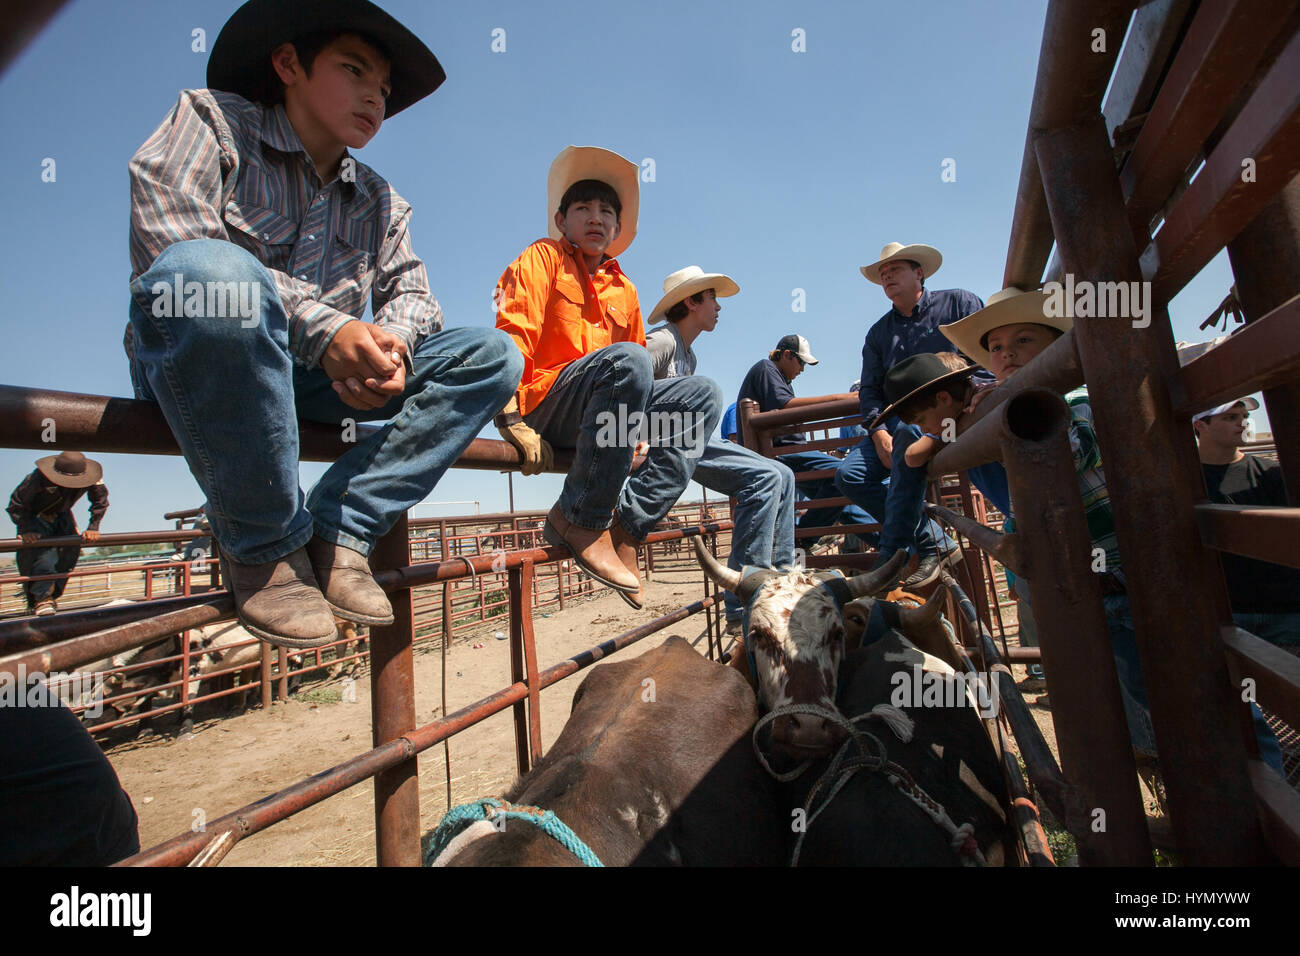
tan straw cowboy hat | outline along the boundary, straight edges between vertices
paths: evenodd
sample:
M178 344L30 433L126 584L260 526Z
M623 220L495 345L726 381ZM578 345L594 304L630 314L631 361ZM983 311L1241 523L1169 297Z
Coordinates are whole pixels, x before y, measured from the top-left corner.
M604 182L614 190L622 204L619 233L605 252L611 259L626 250L636 235L639 207L639 166L612 151L597 147L571 145L562 151L552 163L548 175L548 228L551 239L562 239L562 233L553 220L564 194L573 183L589 179Z
M102 467L98 462L87 458L80 452L71 451L38 459L35 463L39 471L50 481L58 486L66 488L83 488L96 484L102 477Z
M919 264L926 278L931 277L939 268L942 262L942 254L933 247L922 244L905 245L895 242L890 242L883 247L879 259L872 264L860 267L861 273L870 281L878 285L882 284L879 271L883 265L889 262L904 260L910 260Z
M1007 287L990 296L985 307L956 322L940 326L940 331L966 356L987 368L992 358L987 348L987 336L993 330L1007 325L1030 324L1044 325L1064 332L1072 328L1072 319L1065 316L1047 316L1044 307L1049 295L1039 291L1027 291L1014 287Z
M656 305L646 321L647 325L655 323L673 306L702 291L713 289L717 298L732 296L739 292L739 286L732 278L724 274L705 273L697 266L691 265L669 275L663 282L664 295Z

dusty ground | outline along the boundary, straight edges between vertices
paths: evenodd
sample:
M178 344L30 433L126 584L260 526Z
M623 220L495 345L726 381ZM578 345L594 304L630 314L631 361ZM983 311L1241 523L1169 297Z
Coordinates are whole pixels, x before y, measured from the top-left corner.
M223 720L202 721L187 737L137 739L107 752L138 813L140 841L147 848L185 831L202 818L209 821L371 748L369 676L364 670L355 682L355 702L344 702L342 681L310 685L288 701ZM372 865L374 861L373 783L367 781L253 836L233 849L222 865ZM635 611L606 589L558 614L540 615L535 620L539 665L543 669L615 635L703 597L699 570L658 570L647 587L646 609ZM458 734L450 743L453 805L482 796L501 794L515 779L513 723L509 710ZM447 709L456 710L510 684L508 641L495 640L491 629L461 636L448 648ZM439 745L420 756L420 801L423 830L436 826L447 807L443 747ZM435 647L415 654L417 725L441 716L441 652ZM582 672L541 692L544 747L549 747L561 731ZM675 633L705 648L703 614L685 620L620 652L615 659L639 655Z

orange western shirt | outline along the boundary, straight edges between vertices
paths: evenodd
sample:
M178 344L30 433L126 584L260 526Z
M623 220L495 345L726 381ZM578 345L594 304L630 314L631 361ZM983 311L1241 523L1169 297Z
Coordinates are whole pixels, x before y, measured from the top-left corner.
M564 367L585 355L617 342L632 342L645 346L644 328L636 287L622 272L616 259L607 259L590 275L576 247L567 240L546 239L533 242L506 269L496 287L498 307L496 327L509 333L525 358L524 374L517 392L520 414L527 414L540 405Z

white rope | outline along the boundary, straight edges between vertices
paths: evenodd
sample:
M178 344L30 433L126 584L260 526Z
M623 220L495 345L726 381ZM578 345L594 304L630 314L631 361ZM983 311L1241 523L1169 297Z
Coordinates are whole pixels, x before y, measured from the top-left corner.
M867 713L848 719L838 712L816 705L795 705L791 704L772 710L756 723L751 739L755 753L765 770L778 781L785 782L798 778L813 762L807 760L791 771L778 774L768 763L758 744L758 731L779 717L791 714L818 716L844 729L848 735L826 769L810 790L804 807L805 819L792 855L791 866L797 866L804 839L811 825L859 770L883 771L891 784L929 816L931 820L948 834L951 847L965 866L985 866L986 861L974 838L974 826L969 822L957 827L943 807L923 790L902 767L889 761L884 744L874 735L858 728L857 724L873 719L880 720L900 741L909 742L914 732L914 721L901 709L888 704L878 704ZM834 781L827 794L810 814L819 792L829 779ZM856 747L857 755L850 756L850 747Z

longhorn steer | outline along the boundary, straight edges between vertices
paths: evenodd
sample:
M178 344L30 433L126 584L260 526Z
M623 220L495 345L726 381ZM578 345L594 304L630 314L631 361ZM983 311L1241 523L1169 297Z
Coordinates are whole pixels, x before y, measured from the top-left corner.
M607 865L781 865L787 860L790 825L775 784L754 760L748 737L758 714L751 690L734 670L706 660L681 638L671 637L661 646L634 659L595 667L575 694L571 716L551 750L504 797L511 803L550 809ZM576 865L577 858L552 838L526 822L509 820L500 833L484 822L458 846L449 847L439 862L454 865Z
M1008 804L997 756L964 682L954 680L963 666L938 612L946 590L941 588L924 607L893 606L869 597L892 584L903 563L901 555L881 570L846 580L822 573L753 571L746 575L726 569L697 544L697 557L711 579L740 596L747 607L747 641L761 707L839 710L826 718L790 713L772 721L771 749L777 771L829 755L844 744L846 756L875 762L840 781L838 761L814 761L793 786L793 805L806 809L805 834L798 847L802 864L949 865L976 858L970 840L956 839L950 829L969 823L986 863L997 864L1013 858L1013 840L1003 808ZM937 821L903 793L910 780L943 809L953 827ZM925 673L940 683L955 683L957 693L925 695L926 687L913 687ZM853 723L859 736L845 744L847 719L869 714L881 705L889 705L888 717L866 719ZM885 621L881 636L865 647L858 648L877 609ZM893 764L902 789L891 782L885 761ZM965 857L954 851L954 841L965 850Z

